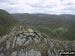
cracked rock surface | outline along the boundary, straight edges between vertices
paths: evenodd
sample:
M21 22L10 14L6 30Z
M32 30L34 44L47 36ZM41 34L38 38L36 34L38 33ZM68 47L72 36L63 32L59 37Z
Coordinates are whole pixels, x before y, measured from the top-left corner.
M75 42L61 41L59 41L47 38L41 35L42 34L38 32L33 30L34 29L26 29L22 26L18 27L14 27L9 34L5 35L1 37L0 38L0 56L61 56L59 53L60 50L70 51L74 51L75 49Z

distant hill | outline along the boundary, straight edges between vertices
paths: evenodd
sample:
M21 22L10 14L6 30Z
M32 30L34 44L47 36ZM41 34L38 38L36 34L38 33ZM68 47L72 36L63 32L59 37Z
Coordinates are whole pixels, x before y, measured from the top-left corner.
M17 21L7 12L1 9L0 10L0 36L1 36L7 33L11 27L15 25Z
M64 27L62 26L67 27L71 26L71 24L70 26L71 22L75 21L75 15L65 14L61 15L57 15L43 14L26 14L28 13L24 14L20 14L18 13L16 14L12 14L13 17L19 21L26 24L34 24L32 25L39 24L47 25L45 24L50 25L54 27L54 26L57 27L55 26L60 27L58 26Z
M69 14L63 14L59 15L53 14L43 14L37 13L39 14L33 14L41 17L52 18L58 18L62 17L65 18L65 16L68 20L69 19L73 17L75 17L75 15Z
M33 26L38 30L43 33L47 34L47 35L51 36L52 39L53 37L57 39L64 39L69 40L67 39L71 40L74 40L75 38L75 33L74 35L75 31L75 28L74 30L75 26L74 27L75 23L75 15L68 14L58 15L44 14L31 14L25 13L21 14L23 13L19 14L21 13L15 13L17 14L12 14L12 16L20 22L24 24L25 25Z

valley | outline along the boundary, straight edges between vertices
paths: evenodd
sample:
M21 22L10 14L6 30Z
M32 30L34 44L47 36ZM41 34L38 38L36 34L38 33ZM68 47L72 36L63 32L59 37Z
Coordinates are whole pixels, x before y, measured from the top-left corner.
M75 15L66 14L64 15L58 15L42 14L27 14L29 13L22 14L24 13L20 14L19 13L15 14L10 14L7 12L3 10L0 10L0 56L61 56L60 53L60 51L75 51L75 25L74 27L75 23Z

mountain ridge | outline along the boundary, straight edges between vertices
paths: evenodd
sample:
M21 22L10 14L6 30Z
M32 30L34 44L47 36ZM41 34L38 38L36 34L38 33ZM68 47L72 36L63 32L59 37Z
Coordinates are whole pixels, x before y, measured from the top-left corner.
M15 25L17 21L7 12L4 10L0 9L0 35L2 35L6 34L9 30L7 30L11 28L11 26Z

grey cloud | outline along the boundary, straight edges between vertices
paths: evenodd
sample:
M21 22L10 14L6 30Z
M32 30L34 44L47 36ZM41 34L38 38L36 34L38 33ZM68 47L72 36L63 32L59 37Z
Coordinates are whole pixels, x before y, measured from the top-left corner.
M68 4L64 4L67 5L73 5L73 3L71 2L66 3Z
M62 2L66 0L60 0Z
M32 3L25 2L25 4L24 5L27 5L30 6L31 8L34 8L34 9L30 9L28 6L27 9L24 8L24 6L22 6L22 4L19 4L18 0L0 0L0 10L1 8L6 10L9 11L10 13L14 13L15 12L15 13L19 13L19 12L22 13L25 12L26 13L28 12L28 13L51 13L51 14L54 13L54 14L64 14L64 13L72 13L75 14L74 12L75 12L75 4L67 0L68 2L67 3L64 3L65 2L65 0L60 0L60 4L57 4L55 3L56 1L54 3L49 3L47 4L47 3L45 3L46 0L41 0L41 2L34 4ZM14 6L12 7L12 5L20 5L21 6L15 7ZM54 9L55 8L56 10L49 10L49 9ZM60 6L64 6L64 8L62 8ZM61 5L59 6L59 5ZM20 1L20 0L19 1Z
M8 2L5 0L0 0L0 2Z
M73 12L75 11L75 7L69 7L64 10L74 11Z
M65 6L68 5L70 6L71 5L75 5L71 2L69 2L65 4L62 3L60 4Z
M35 5L29 5L36 8L52 8L57 7L53 4L50 4L45 6L37 4Z
M67 5L67 7L66 5L64 9L60 9L63 10L67 11L67 10L71 11L75 11L75 9L74 5L69 6L71 5Z
M11 1L9 0L0 0L0 2L5 3L7 3Z

